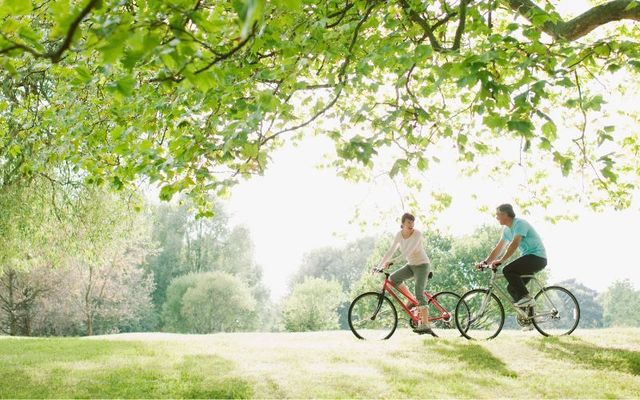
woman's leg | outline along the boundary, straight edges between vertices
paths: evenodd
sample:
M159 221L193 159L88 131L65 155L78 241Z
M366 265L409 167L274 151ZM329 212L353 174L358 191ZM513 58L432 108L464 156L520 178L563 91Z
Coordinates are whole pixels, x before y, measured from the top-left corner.
M413 277L413 271L409 265L405 265L392 273L389 277L390 279L396 286L401 284L404 281Z
M430 264L420 264L422 265L410 266L413 270L413 273L416 279L415 284L415 295L418 302L420 306L427 306L427 301L424 295L424 291L426 287L428 278L428 274L430 270Z
M409 265L405 265L392 273L389 277L391 281L397 288L401 288L408 293L410 292L407 286L403 282L408 279L412 278L415 274ZM405 305L409 309L415 306L409 299Z
M415 287L415 294L419 304L418 310L420 318L420 324L416 330L416 332L430 332L430 325L428 319L428 310L426 297L424 295L424 291L427 283L430 266L429 264L422 264L420 265L412 266L416 280Z

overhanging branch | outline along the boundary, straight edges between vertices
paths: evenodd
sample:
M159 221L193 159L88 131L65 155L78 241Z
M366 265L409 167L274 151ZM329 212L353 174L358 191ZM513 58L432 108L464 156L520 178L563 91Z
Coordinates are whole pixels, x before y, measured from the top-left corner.
M545 18L546 20L541 27L543 31L556 39L561 39L573 41L586 35L595 29L610 22L625 20L631 20L640 21L640 1L636 0L615 0L594 7L574 18L568 21L560 20L557 16L553 16L530 0L505 0L506 4L510 8L529 20L539 16Z

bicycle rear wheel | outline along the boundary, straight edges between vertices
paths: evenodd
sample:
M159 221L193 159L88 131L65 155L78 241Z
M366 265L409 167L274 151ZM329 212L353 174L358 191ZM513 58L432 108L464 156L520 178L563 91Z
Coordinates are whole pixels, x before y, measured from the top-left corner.
M348 322L351 330L357 338L367 340L382 340L387 339L392 336L396 329L398 321L396 308L388 298L379 292L367 292L356 297L350 305L348 313Z
M551 286L544 288L535 295L534 316L532 321L535 328L544 336L559 336L571 334L577 328L580 318L580 310L579 305L574 295L566 289L558 286Z
M455 316L456 326L460 333L468 339L475 340L488 340L496 337L500 332L503 326L505 318L504 308L494 292L489 295L488 289L474 289L464 294L456 306Z

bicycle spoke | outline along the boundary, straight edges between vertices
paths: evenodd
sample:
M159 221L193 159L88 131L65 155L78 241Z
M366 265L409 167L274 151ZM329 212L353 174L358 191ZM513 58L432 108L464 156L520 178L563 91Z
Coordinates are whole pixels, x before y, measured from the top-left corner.
M382 296L378 293L371 292L358 296L352 303L349 309L348 319L351 330L358 338L365 339L386 339L392 335L397 325L397 312L388 298Z
M484 340L494 338L500 331L504 322L504 311L500 302L493 294L489 296L485 290L480 289L476 289L465 294L457 305L455 315L457 328L466 338Z
M545 288L535 296L536 303L534 308L536 312L533 318L534 325L539 332L546 336L565 335L570 334L577 327L580 316L579 306L576 299L568 290L555 286Z
M458 336L460 336L455 326L454 320L455 308L460 298L460 296L452 292L440 292L435 295L433 299L428 305L428 314L432 329L435 334L440 337L451 338ZM448 318L444 318L446 314L448 314Z

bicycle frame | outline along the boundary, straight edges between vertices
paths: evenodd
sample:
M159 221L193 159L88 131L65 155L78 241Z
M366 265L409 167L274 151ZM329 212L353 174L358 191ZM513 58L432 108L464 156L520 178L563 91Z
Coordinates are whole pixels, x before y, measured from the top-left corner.
M557 309L547 294L539 280L533 275L522 275L521 278L527 278L536 283L543 294L552 307L552 312L529 315L526 313L524 309L517 307L509 300L507 302L511 308L515 309L515 310L519 316L525 319L532 319L538 317L542 317L550 315L553 316ZM484 313L491 295L494 290L504 298L509 299L511 298L507 291L500 286L496 284L496 281L500 279L506 279L502 273L492 270L492 275L489 281L488 288L488 292L484 299L480 309L482 314Z
M397 287L389 278L389 273L385 272L385 279L381 293L384 297L385 292L388 292L400 305L403 310L411 319L416 325L419 321L419 317L410 311L410 309L406 307L403 300L395 293L394 289L401 294L413 304L417 307L419 304L416 298L407 290L405 286ZM437 302L434 297L429 294L425 289L424 294L428 302L434 306L441 314L439 317L428 317L428 321L447 320L453 316ZM374 315L376 316L382 303L380 303Z

